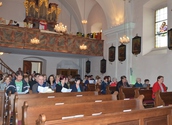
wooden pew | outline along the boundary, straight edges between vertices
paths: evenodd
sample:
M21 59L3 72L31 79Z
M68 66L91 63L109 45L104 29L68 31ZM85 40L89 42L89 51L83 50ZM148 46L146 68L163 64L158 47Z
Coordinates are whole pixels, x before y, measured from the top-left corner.
M91 96L78 96L80 97L74 96L64 97L48 98L42 98L44 97L38 98L18 98L20 97L17 97L21 95L16 95L14 101L15 102L13 110L13 114L15 123L14 124L18 121L20 121L22 118L22 107L24 102L27 101L27 102L31 108L33 106L38 106L42 105L40 106L47 105L49 106L54 105L58 105L63 103L64 104L82 103L88 102L103 101L117 100L117 96L118 92L113 93L115 94L109 95L103 95L93 96L95 95ZM15 114L18 113L18 117L16 120Z
M67 104L56 106L55 105L51 106L42 106L30 107L28 103L26 102L24 103L22 113L22 125L34 125L36 120L39 115L40 114L45 113L47 120L49 120L62 119L63 117L70 116L79 115L90 116L94 113L100 113L104 114L116 112L123 112L121 111L130 109L133 110L142 109L144 108L142 104L142 103L144 96L140 96L138 99L126 100L111 101L97 102L79 103L71 104Z
M155 93L155 106L159 106L163 105L163 106L167 105L171 105L172 103L172 92L161 92L159 91Z
M135 90L140 88L127 88L121 87L119 88L119 92L118 96L119 100L124 100L126 98L131 98L129 99L133 98L137 98L135 96Z
M97 116L88 116L81 118L76 118L64 120L55 120L49 121L46 116L45 114L41 114L39 118L39 122L37 122L37 125L84 125L85 123L89 125L172 125L172 107L170 106L166 106L168 107L156 108L152 108L140 110L136 110L128 112L124 112L114 113L104 114Z
M88 91L96 91L96 87L95 84L88 84Z
M154 100L152 98L152 89L146 89L138 88L140 89L135 89L135 95L136 99L139 95L144 95L144 97L143 104L145 108L149 108L154 107Z

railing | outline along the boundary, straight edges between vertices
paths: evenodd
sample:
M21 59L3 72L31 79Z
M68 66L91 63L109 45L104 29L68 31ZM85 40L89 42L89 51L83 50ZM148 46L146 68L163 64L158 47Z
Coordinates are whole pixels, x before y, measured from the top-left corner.
M15 72L9 67L9 66L5 64L1 58L0 59L0 68L1 72L11 74Z

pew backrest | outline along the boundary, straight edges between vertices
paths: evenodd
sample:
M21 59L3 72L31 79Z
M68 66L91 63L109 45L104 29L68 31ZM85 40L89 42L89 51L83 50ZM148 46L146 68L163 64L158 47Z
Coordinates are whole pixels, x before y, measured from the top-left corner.
M137 99L127 100L110 101L96 102L81 103L69 104L48 106L30 107L29 106L29 105L26 101L24 104L22 114L22 125L28 125L35 124L35 122L39 114L45 113L47 120L50 120L61 119L68 116L72 116L77 115L82 116L90 116L96 113L106 114L109 113L117 112L121 112L124 110L131 110L144 109L142 103L144 96L139 96L141 97Z
M155 106L158 106L165 105L163 106L168 105L172 104L172 92L163 92L157 91L155 94Z
M77 118L65 120L54 120L50 121L46 119L46 115L45 114L41 114L39 118L39 120L41 121L37 122L37 125L76 125L81 125L86 123L90 125L172 125L172 107L170 106L166 107L158 108L152 108L140 110L131 111L129 112L123 112L115 113L103 114L99 116L88 116L81 118Z

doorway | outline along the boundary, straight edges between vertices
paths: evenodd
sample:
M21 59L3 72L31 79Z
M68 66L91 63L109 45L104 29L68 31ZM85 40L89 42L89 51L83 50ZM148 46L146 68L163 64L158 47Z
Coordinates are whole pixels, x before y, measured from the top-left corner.
M42 62L40 61L30 61L24 60L23 63L23 71L24 73L28 72L26 73L31 74L35 71L37 73L41 73L42 75Z

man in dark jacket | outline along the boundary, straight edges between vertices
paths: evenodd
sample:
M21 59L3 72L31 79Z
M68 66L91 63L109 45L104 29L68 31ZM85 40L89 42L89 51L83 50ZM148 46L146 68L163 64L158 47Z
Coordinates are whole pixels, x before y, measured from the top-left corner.
M121 76L121 80L117 83L116 90L117 91L119 92L119 89L121 86L126 87L130 87L130 86L127 81L126 76Z
M23 80L23 73L21 71L17 71L16 74L16 79L12 80L10 84L9 84L6 89L7 95L11 90L11 94L23 92L28 93L29 91L30 86Z

